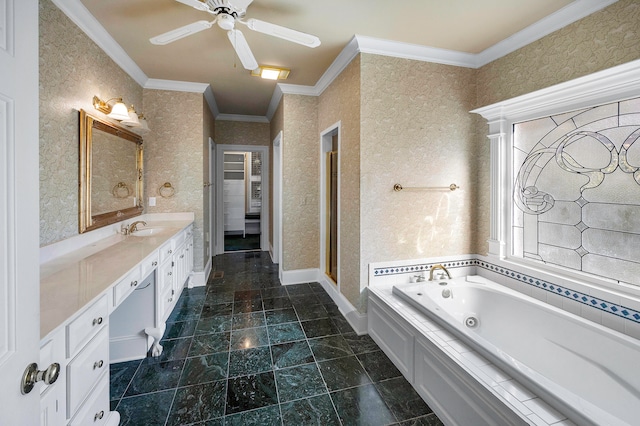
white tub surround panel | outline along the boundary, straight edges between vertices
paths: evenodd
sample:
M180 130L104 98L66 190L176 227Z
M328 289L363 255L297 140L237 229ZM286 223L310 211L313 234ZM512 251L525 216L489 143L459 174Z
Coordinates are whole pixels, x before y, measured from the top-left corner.
M41 388L41 417L46 424L93 425L118 425L120 418L119 413L110 411L109 396L109 366L115 356L121 359L143 358L154 341L142 332L148 326L152 335L164 329L164 323L193 269L193 214L182 215L146 215L134 219L147 221L144 227L155 229L150 236L123 235L115 232L133 220L73 238L41 249L41 258L48 261L41 264L41 362L60 364L60 379L50 386ZM167 277L156 277L155 271L164 265L169 265L171 272ZM163 288L162 292L155 290L160 284Z

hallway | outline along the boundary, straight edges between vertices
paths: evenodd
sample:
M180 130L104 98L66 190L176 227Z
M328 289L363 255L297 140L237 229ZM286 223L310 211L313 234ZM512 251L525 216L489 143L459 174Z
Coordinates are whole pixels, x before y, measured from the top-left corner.
M111 409L121 412L121 425L315 425L438 425L442 424L369 336L357 336L319 283L283 286L279 284L277 267L266 252L228 253L214 258L214 272L223 272L223 278L210 278L206 287L185 289L169 319L162 343L164 350L160 357L111 365Z

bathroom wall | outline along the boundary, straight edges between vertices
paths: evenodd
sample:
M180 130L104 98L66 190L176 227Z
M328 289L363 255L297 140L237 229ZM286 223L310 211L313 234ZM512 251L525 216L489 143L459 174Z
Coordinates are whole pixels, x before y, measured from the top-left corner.
M43 246L78 235L78 198L79 124L78 109L84 109L95 116L105 116L93 108L92 99L95 94L105 100L115 97L122 97L127 104L134 104L139 110L143 104L142 88L117 65L49 0L41 0L39 5L40 11L40 63L40 103L39 107L40 121L40 159L39 163L40 183L40 244Z
M217 120L216 124L214 140L216 144L263 146L268 146L270 143L270 123L249 122L233 121Z
M204 208L203 177L205 173L203 146L208 137L205 133L205 121L203 117L203 94L195 93L145 89L143 94L145 109L145 116L152 131L145 137L145 185L147 197L156 197L156 206L146 208L146 213L181 212L195 212L194 235L194 271L202 271L204 266ZM169 198L162 198L157 190L167 181L175 188L175 194Z
M202 99L203 131L202 150L203 154L202 159L202 182L212 182L213 180L210 176L210 162L212 159L211 150L209 144L209 138L215 140L216 121L204 96ZM215 205L211 206L212 186L205 187L203 186L203 265L207 264L212 255L209 250L210 242L213 237L211 218L211 207L215 209Z
M339 233L340 254L339 289L355 307L360 303L360 275L359 268L361 251L360 240L360 158L361 154L360 143L360 113L361 109L360 88L360 55L358 55L318 98L318 132L322 132L340 121L339 161L340 165L340 216ZM320 156L320 138L318 133L316 138L314 155ZM325 265L320 265L320 272L325 273Z
M474 107L476 96L475 70L438 64L367 54L361 54L361 131L360 182L361 240L360 279L361 287L366 286L369 264L374 262L459 255L476 252L475 238L476 228L476 203L479 145L476 141L474 124L477 118L467 112ZM393 187L397 182L405 187L447 187L452 183L459 185L461 189L422 192L394 191Z
M488 105L592 73L640 58L640 2L633 0L621 0L603 9L478 69L478 107Z
M318 159L319 155L317 117L318 97L284 94L282 101L283 115L282 174L283 184L282 193L283 215L283 257L281 264L284 271L319 268L319 183L320 176Z

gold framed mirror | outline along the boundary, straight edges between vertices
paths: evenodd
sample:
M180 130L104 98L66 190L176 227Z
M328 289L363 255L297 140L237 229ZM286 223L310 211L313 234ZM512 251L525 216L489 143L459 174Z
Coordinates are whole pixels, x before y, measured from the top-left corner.
M79 111L80 120L79 199L79 232L82 233L137 216L142 214L143 178L143 141L141 136L105 120L90 115L84 110Z

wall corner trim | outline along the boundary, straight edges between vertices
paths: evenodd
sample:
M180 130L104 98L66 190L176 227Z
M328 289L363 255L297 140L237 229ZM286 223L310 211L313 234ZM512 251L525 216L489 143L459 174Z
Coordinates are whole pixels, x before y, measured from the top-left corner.
M245 122L264 123L268 123L271 121L265 116L250 115L230 114L218 114L216 117L216 121L228 121Z

